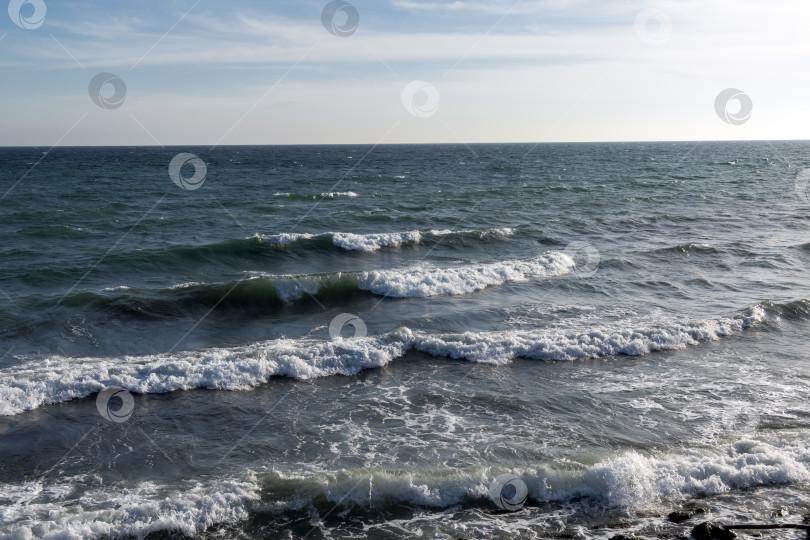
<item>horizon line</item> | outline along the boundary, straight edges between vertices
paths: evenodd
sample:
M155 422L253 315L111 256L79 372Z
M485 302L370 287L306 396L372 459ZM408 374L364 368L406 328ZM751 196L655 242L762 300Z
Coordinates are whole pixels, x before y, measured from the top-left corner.
M486 142L412 142L384 143L261 143L221 144L217 145L205 144L171 144L167 145L127 144L109 144L105 145L89 144L67 145L8 145L0 144L0 148L6 149L23 148L48 148L52 150L59 148L196 148L209 148L213 150L220 147L237 147L264 146L268 147L319 146L377 146L381 147L400 146L441 146L524 145L584 144L630 144L653 143L759 143L786 142L810 142L810 139L703 139L681 140L671 139L673 140L634 140L612 141L553 141L535 142L531 141L511 142L490 141Z

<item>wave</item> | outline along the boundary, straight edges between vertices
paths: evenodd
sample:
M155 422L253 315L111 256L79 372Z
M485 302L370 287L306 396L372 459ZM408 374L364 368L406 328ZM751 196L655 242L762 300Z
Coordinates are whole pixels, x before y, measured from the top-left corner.
M488 488L495 476L507 471L521 478L528 487L528 499L536 503L567 502L587 497L603 507L638 512L677 502L687 497L699 497L767 485L781 485L810 481L810 443L775 444L753 440L741 440L729 445L691 449L682 453L652 457L632 450L603 460L590 466L574 463L499 468L477 467L437 470L367 468L342 471L338 473L292 474L272 471L264 481L262 501L279 511L304 506L319 499L325 499L343 509L405 505L420 508L447 508L457 505L481 504L490 508ZM358 484L364 485L366 489L357 489Z
M541 360L568 361L615 355L637 356L653 352L679 349L705 341L713 341L740 331L762 321L765 317L765 310L759 304L746 312L723 318L697 320L638 323L627 328L623 322L607 326L595 326L585 331L545 330L514 330L474 333L430 335L422 337L416 347L420 351L438 356L445 356L456 359L464 359L481 363L502 364L514 358L521 358Z
M159 393L200 388L227 390L248 389L280 376L304 379L336 375L353 375L365 369L382 367L413 350L437 356L491 364L504 364L515 358L567 361L615 355L642 355L650 352L679 349L739 332L765 319L767 309L760 304L728 317L696 320L640 322L629 328L619 323L609 326L596 326L583 330L509 330L454 334L430 334L403 328L382 335L327 341L305 338L272 340L239 347L117 358L68 358L60 356L33 359L5 369L0 380L0 416L17 414L41 406L85 397L113 385L140 394Z
M766 301L761 304L766 313L777 318L784 318L790 320L806 320L810 318L810 300L803 299L786 303L777 303L770 301Z
M178 532L187 537L193 537L216 525L236 524L249 517L248 503L259 498L255 477L240 479L220 479L205 482L185 481L178 485L162 485L144 481L136 486L99 486L97 478L81 475L59 480L55 485L39 480L18 484L0 484L0 498L6 498L15 502L2 508L3 521L0 525L0 537L9 538L141 538L168 532L165 537L174 537ZM91 486L81 497L75 493L78 485ZM76 502L67 505L65 499Z
M442 510L453 507L494 509L488 493L490 484L497 475L508 472L521 478L527 487L529 504L585 502L590 505L631 515L644 512L657 513L688 498L703 497L759 487L801 484L810 481L810 447L806 441L770 441L746 439L715 447L703 446L652 456L632 450L607 456L591 466L573 462L528 464L512 467L471 466L462 468L401 469L374 467L321 471L281 471L273 468L246 472L237 477L224 477L200 482L186 481L170 486L145 481L136 486L100 485L88 476L59 479L51 485L40 480L16 484L0 484L5 497L16 502L5 507L0 533L13 538L46 537L142 537L153 534L194 536L214 527L238 526L247 522L277 522L281 515L285 524L299 519L305 523L328 512L361 519L372 511L396 511L400 516L407 507L427 521L437 519L424 509ZM514 528L538 518L533 511L502 516L488 512L481 524L474 515L468 518L466 525L481 531ZM77 493L77 485L87 486Z
M489 238L506 237L514 235L514 230L509 228L498 228L483 230L463 230L459 231L445 230L436 230L422 231L416 230L401 232L361 234L342 232L327 232L319 234L299 233L284 233L269 235L256 235L252 238L277 246L291 246L324 245L324 240L329 240L335 246L348 251L361 251L370 252L389 247L396 247L406 244L419 244L425 241L462 241L467 238L483 240Z
M717 254L721 253L719 250L707 244L698 244L690 243L688 244L679 245L658 249L657 251L664 253L682 253L687 255L696 254Z
M481 230L436 230L359 234L345 232L256 234L250 237L229 239L220 242L198 245L176 245L158 249L127 251L107 257L101 266L113 265L105 270L116 274L136 268L140 270L151 268L159 272L174 272L175 266L204 261L207 266L221 261L232 268L233 259L245 259L264 262L269 257L299 255L303 251L313 255L329 254L337 250L343 252L372 252L385 248L392 248L404 245L439 244L443 247L465 247L470 242L495 242L514 234L514 230L507 228ZM33 282L57 282L63 280L75 283L75 276L86 272L85 266L50 268L39 265L35 267L19 267L14 276Z
M474 265L466 265L448 268L438 268L426 266L405 270L384 270L364 272L357 282L358 287L378 295L401 298L410 297L426 297L442 295L457 295L478 291L490 286L540 277L551 277L569 274L575 268L575 261L569 256L560 252L550 252L539 257L529 260L516 260Z
M401 269L294 275L273 275L259 274L238 281L219 283L189 282L162 289L144 291L124 286L106 289L100 292L82 292L71 295L61 300L62 305L72 307L94 306L98 308L135 316L184 316L185 308L203 307L234 308L267 312L296 302L335 301L348 302L359 295L366 294L400 298L468 294L491 286L537 278L561 276L571 272L576 264L567 254L552 251L529 260L511 260L492 263L459 265L455 267L437 267L429 264ZM38 300L45 305L50 305L52 299L47 298Z
M303 200L332 199L342 197L355 198L359 195L351 190L346 192L324 192L317 194L311 194L288 192L278 192L274 193L274 197L287 197L287 198Z

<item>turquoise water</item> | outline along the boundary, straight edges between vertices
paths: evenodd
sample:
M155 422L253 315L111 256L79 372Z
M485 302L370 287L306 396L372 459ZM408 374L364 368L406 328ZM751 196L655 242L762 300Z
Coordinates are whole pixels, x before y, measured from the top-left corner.
M342 538L391 537L550 537L561 533L606 538L627 530L648 536L685 531L662 517L679 505L707 505L716 517L741 521L769 518L776 508L799 514L810 506L810 407L807 403L810 237L807 142L690 143L147 148L0 148L0 457L0 536L144 537L152 533L211 536ZM501 512L489 497L489 486L501 473L511 473L527 484L528 500L517 512ZM180 152L194 153L207 164L203 184L190 191L171 183L168 163ZM103 389L121 388L105 409Z

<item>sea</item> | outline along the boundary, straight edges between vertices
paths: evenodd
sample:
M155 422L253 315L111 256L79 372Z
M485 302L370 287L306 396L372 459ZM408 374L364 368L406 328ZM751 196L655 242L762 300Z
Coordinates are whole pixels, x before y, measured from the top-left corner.
M0 538L238 538L383 539L686 537L699 520L733 523L800 523L810 507L810 141L544 144L0 148ZM706 511L680 524L666 516L685 507ZM768 538L798 538L796 531L766 533Z

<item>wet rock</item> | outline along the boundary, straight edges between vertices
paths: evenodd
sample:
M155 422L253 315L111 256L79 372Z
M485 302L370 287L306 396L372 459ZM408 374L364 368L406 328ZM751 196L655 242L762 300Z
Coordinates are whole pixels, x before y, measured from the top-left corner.
M671 522L675 523L679 523L687 520L693 517L696 514L690 510L678 510L670 513L667 517Z
M784 517L789 515L789 511L787 508L783 507L773 512L772 511L771 517L773 518Z
M668 516L669 521L675 523L679 523L687 520L693 517L698 514L703 514L707 511L702 508L689 508L671 512Z
M697 540L731 540L738 536L721 524L707 521L699 524L692 529L692 536Z
M692 519L698 512L693 508L685 508L682 510L675 510L674 512L670 512L666 517L673 523L679 523L688 519Z
M644 540L643 538L635 536L630 536L623 534L612 536L610 540Z

